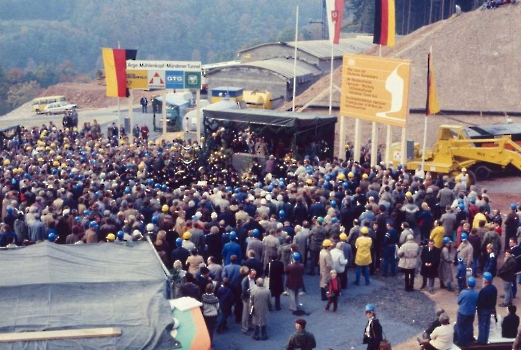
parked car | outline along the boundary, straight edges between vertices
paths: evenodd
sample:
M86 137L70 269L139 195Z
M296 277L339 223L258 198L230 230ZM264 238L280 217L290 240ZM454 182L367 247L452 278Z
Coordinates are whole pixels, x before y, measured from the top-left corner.
M43 112L47 115L55 114L59 114L74 109L72 108L77 108L77 104L70 104L66 102L60 101L62 102L57 102L49 104L45 107Z

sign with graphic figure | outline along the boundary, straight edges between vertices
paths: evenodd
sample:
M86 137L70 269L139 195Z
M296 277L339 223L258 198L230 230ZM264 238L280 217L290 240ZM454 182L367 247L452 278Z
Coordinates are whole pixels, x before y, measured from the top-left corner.
M408 98L410 77L411 61L407 60L350 54L345 54L343 62L340 112L341 116L356 118L405 128L408 111Z

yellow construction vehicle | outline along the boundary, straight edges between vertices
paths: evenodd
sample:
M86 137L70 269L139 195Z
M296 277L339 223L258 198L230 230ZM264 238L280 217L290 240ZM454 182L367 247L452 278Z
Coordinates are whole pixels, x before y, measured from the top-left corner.
M488 179L493 173L508 170L521 170L521 124L501 124L495 125L466 127L451 125L441 125L438 129L436 142L433 147L425 149L425 158L424 171L434 173L440 173L454 176L460 173L462 168L467 169L473 183ZM415 142L414 147L409 147L407 168L413 170L422 165L422 150L419 144ZM399 163L396 159L400 155L401 143L393 143L390 155L395 155L395 165Z

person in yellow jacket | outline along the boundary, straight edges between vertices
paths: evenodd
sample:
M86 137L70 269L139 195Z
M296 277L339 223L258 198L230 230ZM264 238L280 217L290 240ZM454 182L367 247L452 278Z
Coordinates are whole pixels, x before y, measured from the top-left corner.
M440 225L438 220L434 220L434 227L430 234L429 240L430 239L434 241L434 246L440 250L443 246L443 240L445 232L444 227Z
M362 270L363 270L366 285L370 285L369 276L369 266L372 262L371 249L373 243L371 238L368 236L369 230L367 227L362 227L360 230L361 236L358 237L355 242L356 250L355 262L356 268L356 279L354 283L355 285L359 285L360 278Z
M486 216L485 213L485 208L484 206L480 206L479 208L479 212L475 215L472 224L472 228L477 228L481 227L479 225L480 221L484 221L485 223L488 221Z

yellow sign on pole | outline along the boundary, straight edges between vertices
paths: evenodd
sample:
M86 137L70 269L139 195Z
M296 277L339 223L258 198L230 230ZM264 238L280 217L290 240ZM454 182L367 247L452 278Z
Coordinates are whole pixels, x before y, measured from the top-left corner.
M148 89L148 71L146 70L128 70L127 68L126 73L127 78L126 87L130 89Z
M340 112L342 116L355 118L401 127L405 127L408 110L408 94L410 79L410 73L411 61L398 59L349 54L345 54L343 59L342 82Z

